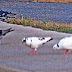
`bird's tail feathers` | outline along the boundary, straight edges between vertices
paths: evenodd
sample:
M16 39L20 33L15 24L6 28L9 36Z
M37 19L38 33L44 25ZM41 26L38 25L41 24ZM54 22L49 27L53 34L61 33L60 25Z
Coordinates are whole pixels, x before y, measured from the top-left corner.
M50 38L47 42L51 41L52 40L54 39L52 38Z
M54 39L51 37L46 37L47 42L51 41L52 40Z
M47 41L48 42L52 40L54 39L50 37L46 37L43 43L44 45Z

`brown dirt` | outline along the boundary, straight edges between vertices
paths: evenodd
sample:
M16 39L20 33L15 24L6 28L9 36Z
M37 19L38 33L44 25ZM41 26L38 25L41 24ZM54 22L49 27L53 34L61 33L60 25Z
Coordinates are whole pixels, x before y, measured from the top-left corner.
M17 0L20 1L33 1L44 2L54 2L59 3L57 2L62 3L72 3L72 0Z
M62 3L72 3L72 0L7 0L10 1L30 1L41 2L51 2Z

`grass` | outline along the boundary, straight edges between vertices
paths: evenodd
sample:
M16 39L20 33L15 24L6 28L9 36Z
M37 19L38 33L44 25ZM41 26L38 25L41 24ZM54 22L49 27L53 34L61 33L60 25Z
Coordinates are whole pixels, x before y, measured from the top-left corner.
M23 19L23 16L21 20L19 19L14 19L9 21L5 21L8 23L17 24L17 25L30 26L35 28L39 28L45 30L50 30L55 31L68 33L72 33L72 25L70 24L62 24L53 22L51 18L51 22L41 21L35 21L34 19L32 22L29 16L27 19Z
M67 1L69 0L29 0L27 1L39 2L51 2L62 3L72 3L72 0ZM28 0L23 0L26 1Z

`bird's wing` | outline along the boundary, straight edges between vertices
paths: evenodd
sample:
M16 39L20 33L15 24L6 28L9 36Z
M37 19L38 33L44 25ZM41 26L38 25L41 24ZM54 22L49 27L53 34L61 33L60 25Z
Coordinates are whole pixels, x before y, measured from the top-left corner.
M2 30L2 34L3 36L10 32L15 31L11 29L13 28L8 28L10 29Z
M39 37L34 37L36 38L32 38L31 44L36 47L38 47L43 44L50 40L52 38L50 37L46 37L42 39L39 39Z
M51 40L53 39L50 37L44 37L38 41L40 44L45 44L45 43L50 41Z
M38 48L40 44L40 40L39 42L38 38L34 37L32 38L30 43L32 48Z
M63 47L66 49L72 49L72 37L66 37L63 42Z

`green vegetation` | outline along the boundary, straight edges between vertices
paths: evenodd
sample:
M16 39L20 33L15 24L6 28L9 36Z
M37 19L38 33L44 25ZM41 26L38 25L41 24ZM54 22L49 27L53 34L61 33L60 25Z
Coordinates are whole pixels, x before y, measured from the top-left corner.
M61 24L53 22L51 18L51 22L41 21L31 21L30 17L29 17L25 20L24 18L23 20L23 16L21 20L20 19L16 20L18 19L14 19L6 22L8 23L17 24L18 25L31 26L35 28L39 28L45 30L50 30L55 31L68 33L72 33L72 25L70 24Z
M37 0L34 0L34 2L37 2Z

